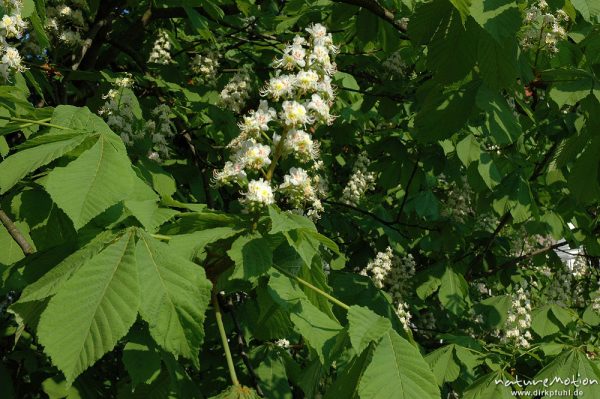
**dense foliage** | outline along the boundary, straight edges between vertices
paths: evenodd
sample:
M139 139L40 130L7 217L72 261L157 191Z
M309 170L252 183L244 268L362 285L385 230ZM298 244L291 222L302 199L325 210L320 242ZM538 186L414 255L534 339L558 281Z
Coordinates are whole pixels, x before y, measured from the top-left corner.
M513 398L515 390L539 390L516 382L560 378L547 389L579 389L587 398L600 397L600 26L600 2L593 0L265 0L0 0L0 398L176 397L181 398Z

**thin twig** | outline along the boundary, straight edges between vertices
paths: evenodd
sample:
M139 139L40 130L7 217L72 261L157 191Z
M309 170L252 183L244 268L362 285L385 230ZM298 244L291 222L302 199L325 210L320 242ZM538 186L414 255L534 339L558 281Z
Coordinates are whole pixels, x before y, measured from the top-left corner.
M418 169L419 162L419 158L418 155L406 185L405 192L396 219L397 223L400 219L402 215L405 206L407 202L410 187L413 181L415 176Z
M257 376L246 351L247 345L242 332L241 327L238 321L233 308L233 302L229 299L226 310L230 315L232 319L238 340L239 353L253 381L253 385L255 389L259 395L264 397L264 394L259 384L259 380Z
M6 229L13 239L19 246L22 250L25 256L30 255L34 253L35 251L31 245L23 235L18 228L4 211L0 209L0 221Z
M226 359L232 383L235 386L239 386L240 384L238 379L236 373L231 352L229 347L228 340L225 330L222 318L222 315L217 296L217 294L213 292L212 297L212 301L215 313L215 316L221 340L225 354Z
M332 0L339 3L343 3L360 7L364 8L385 21L391 24L395 29L399 31L404 38L408 38L407 33L407 26L395 17L393 12L385 8L381 5L375 0Z

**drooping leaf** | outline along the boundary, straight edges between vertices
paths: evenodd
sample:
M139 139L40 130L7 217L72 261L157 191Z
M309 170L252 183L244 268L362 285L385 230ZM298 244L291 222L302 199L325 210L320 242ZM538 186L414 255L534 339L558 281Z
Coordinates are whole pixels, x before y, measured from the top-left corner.
M271 249L268 240L259 236L242 236L233 243L231 248L227 253L230 258L235 262L235 268L230 278L247 279L254 279L268 271L271 267L273 262Z
M203 323L210 298L211 283L206 279L203 268L185 259L171 253L168 245L154 239L146 234L142 234L136 248L135 254L139 271L141 295L140 315L148 323L151 336L161 347L177 356L181 355L191 360L194 364L198 365L198 352L204 337Z
M389 320L376 314L367 308L354 305L348 311L348 333L352 346L359 356L371 342L376 342L391 328L391 324Z
M140 290L134 252L134 240L132 231L128 231L116 242L110 245L83 265L61 288L50 301L46 310L42 313L38 327L39 340L52 361L64 374L68 382L72 382L77 376L113 348L116 344L127 332L135 320L138 311Z
M417 349L393 330L389 330L381 339L374 351L371 362L365 371L360 381L359 394L361 399L382 399L387 398L410 399L414 398L437 399L441 396L437 386L435 377L427 364Z
M126 154L117 150L107 139L101 137L92 148L86 151L78 158L65 167L56 168L49 174L45 187L55 203L66 213L73 222L75 228L79 229L96 216L121 200L126 199L131 189L131 185L134 177L130 162Z
M28 174L58 158L64 155L78 146L86 139L86 135L61 135L59 140L55 141L51 141L45 144L20 151L4 160L0 165L0 194L4 193L14 186L20 180Z
M445 383L454 381L459 377L460 371L460 366L458 363L458 359L455 353L455 345L451 344L437 349L425 356L425 359L431 368L436 378L437 383L440 387Z

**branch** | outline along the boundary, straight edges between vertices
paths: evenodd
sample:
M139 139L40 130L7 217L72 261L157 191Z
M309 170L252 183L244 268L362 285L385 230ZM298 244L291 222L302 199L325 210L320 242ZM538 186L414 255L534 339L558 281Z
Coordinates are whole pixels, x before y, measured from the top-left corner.
M396 231L403 236L406 237L404 233L394 226L397 223L393 221L388 221L370 212L348 204L325 199L321 201L323 202L332 205L344 207L350 209L354 211L370 217L382 224Z
M417 157L417 158L406 185L405 194L403 197L396 219L397 223L399 221L401 217L408 198L409 190L417 171L419 162L419 157Z
M407 26L399 20L395 19L394 13L380 5L376 0L332 0L335 2L348 4L353 5L364 8L385 21L389 23L405 37L403 38L409 38L406 36L407 32Z
M565 241L560 241L560 242L541 248L531 252L512 259L504 263L500 267L501 269L508 266L515 264L523 260L531 258L538 255L543 254L550 251L558 248L568 243Z
M228 343L228 339L227 337L222 319L222 314L220 308L218 299L217 294L213 292L212 297L212 301L215 313L215 316L221 340L225 354L226 359L232 383L235 386L239 386L240 384L238 379L236 373L233 361Z
M25 256L30 255L34 253L35 251L31 245L12 221L9 217L4 211L0 209L0 221L6 229L13 239L19 246L22 250Z

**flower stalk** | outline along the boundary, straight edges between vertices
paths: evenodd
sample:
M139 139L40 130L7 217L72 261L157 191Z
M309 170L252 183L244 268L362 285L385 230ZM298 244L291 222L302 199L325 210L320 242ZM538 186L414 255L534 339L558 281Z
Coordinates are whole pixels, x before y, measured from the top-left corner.
M240 384L238 379L236 373L234 365L223 322L221 310L219 305L218 300L216 293L212 293L212 301L215 313L215 316L220 335L221 341L223 346L232 384L235 386L239 386Z

